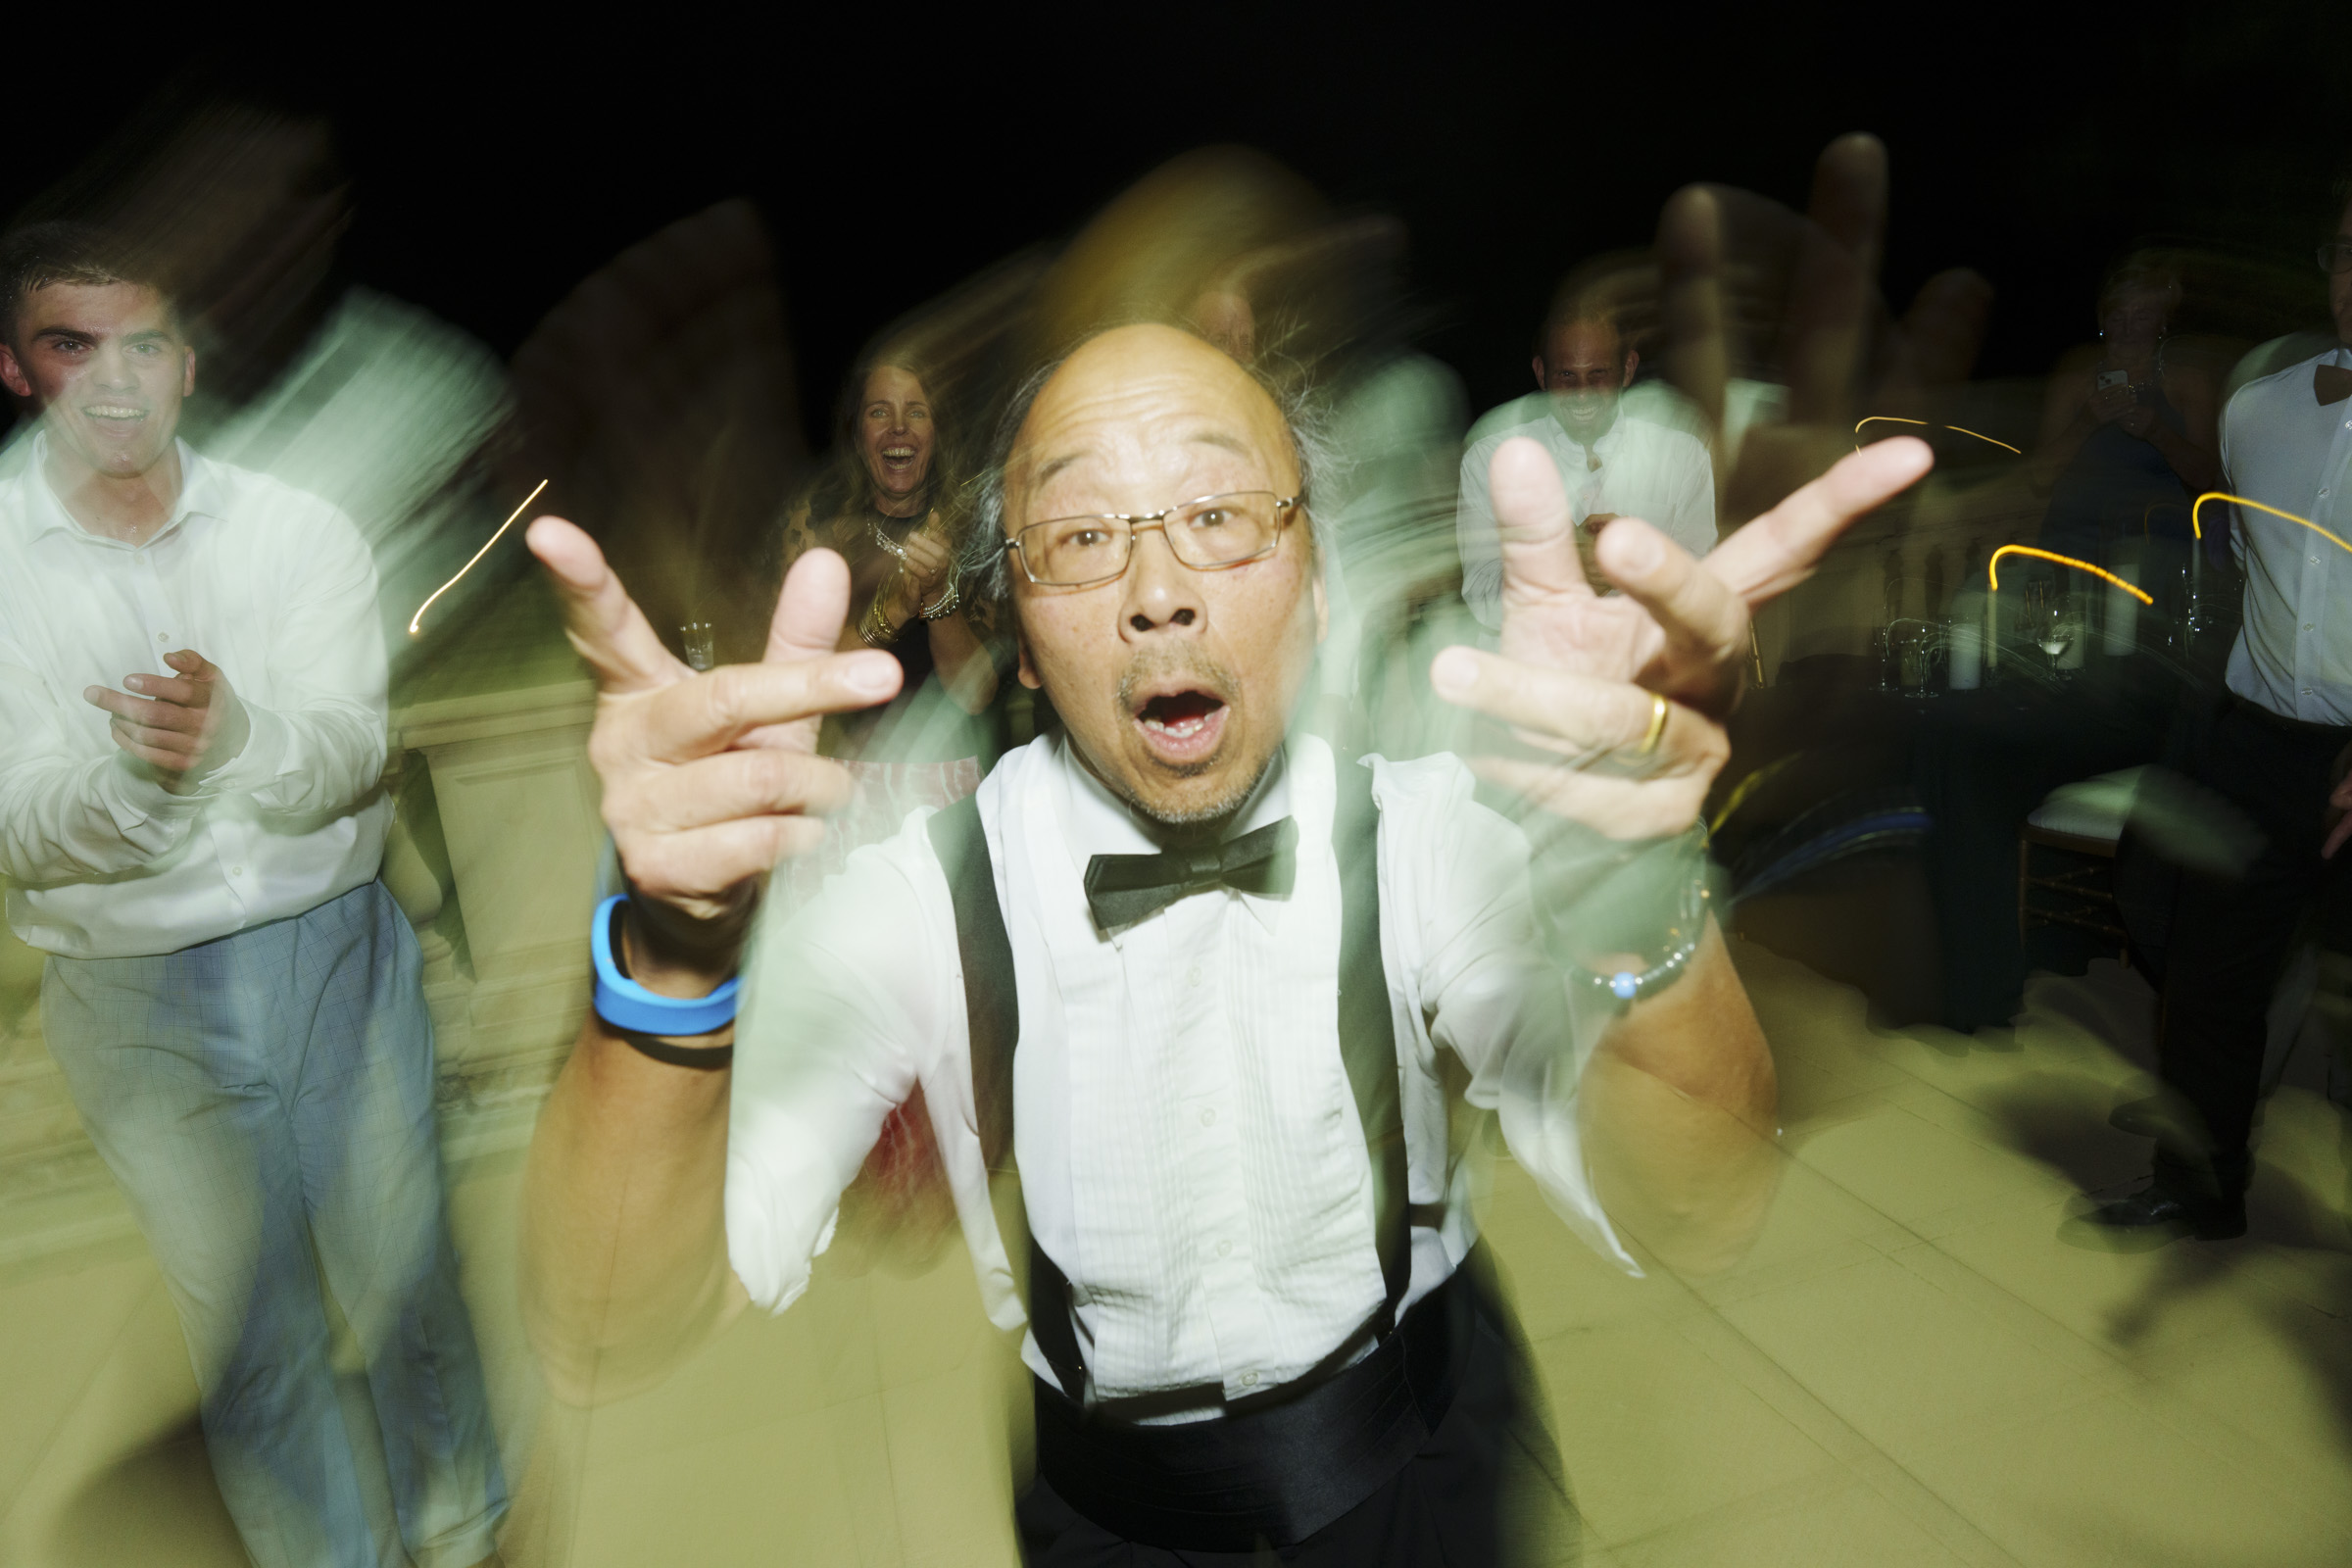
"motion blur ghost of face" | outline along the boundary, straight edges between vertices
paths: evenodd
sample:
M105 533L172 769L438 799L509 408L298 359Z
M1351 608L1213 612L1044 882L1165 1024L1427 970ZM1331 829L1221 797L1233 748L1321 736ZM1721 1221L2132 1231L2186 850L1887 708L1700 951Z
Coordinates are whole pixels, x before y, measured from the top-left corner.
M1546 336L1544 354L1532 361L1538 385L1549 393L1554 416L1571 436L1584 443L1605 431L1613 417L1618 397L1631 380L1640 358L1624 345L1620 332L1603 321L1572 321L1553 326Z
M858 415L858 431L860 451L878 501L887 512L895 501L911 503L928 478L934 451L935 431L931 406L922 383L912 372L894 365L877 366L867 376Z
M2100 328L2105 342L2113 353L2126 354L2150 351L2166 334L2176 295L2174 290L2158 285L2128 285L2115 289L2101 306Z
M0 347L0 376L17 395L34 400L42 410L53 456L108 478L126 479L145 474L172 450L183 399L194 389L195 360L158 290L144 285L120 282L100 284L56 283L25 292L6 345Z

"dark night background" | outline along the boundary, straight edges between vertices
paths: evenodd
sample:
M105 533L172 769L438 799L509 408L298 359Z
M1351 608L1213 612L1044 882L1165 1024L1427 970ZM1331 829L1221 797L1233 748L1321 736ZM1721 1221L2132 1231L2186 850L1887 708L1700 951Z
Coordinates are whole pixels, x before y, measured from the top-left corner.
M2352 150L2352 5L2261 0L2226 7L1609 8L1605 20L1561 5L1524 14L1436 7L1091 10L1046 19L942 24L936 12L778 11L727 24L656 10L594 27L573 17L540 36L394 24L371 13L321 14L306 42L189 29L185 48L150 42L134 71L90 55L64 71L21 57L0 212L18 211L165 93L230 92L329 118L359 208L341 258L350 278L422 305L509 354L584 275L662 225L732 194L758 201L776 240L800 364L804 419L815 419L858 345L888 319L1023 245L1066 234L1126 182L1186 146L1242 140L1287 161L1342 205L1392 211L1406 222L1425 346L1457 368L1478 407L1522 390L1527 327L1556 275L1592 252L1646 243L1661 198L1690 179L1723 180L1802 206L1813 155L1837 132L1872 129L1889 144L1894 177L1885 285L1898 309L1921 279L1949 265L1977 267L1999 290L1981 375L2033 375L2090 329L2091 295L2104 263L2135 239L2185 241L2304 273L2312 318L2325 295L2309 260L2330 172ZM52 90L76 107L46 118Z

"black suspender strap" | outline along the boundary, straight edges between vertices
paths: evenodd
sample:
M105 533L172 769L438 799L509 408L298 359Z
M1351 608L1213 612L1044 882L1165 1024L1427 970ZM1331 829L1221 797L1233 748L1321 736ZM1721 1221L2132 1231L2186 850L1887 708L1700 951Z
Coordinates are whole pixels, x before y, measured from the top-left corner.
M1012 1063L1020 1029L1014 964L975 795L967 795L934 815L926 824L951 891L966 1005L976 1122L985 1161L992 1173L1014 1173ZM1082 1401L1086 1373L1070 1316L1067 1279L1032 1237L1028 1308L1033 1335L1071 1401Z
M1342 880L1342 926L1339 961L1338 1024L1342 1053L1366 1138L1374 1193L1375 1234L1386 1293L1376 1331L1383 1339L1392 1331L1410 1278L1409 1204L1399 1085L1400 1059L1381 945L1377 863L1378 815L1367 768L1336 757L1337 787L1333 839ZM1020 1032L1012 955L997 892L992 860L973 794L934 814L927 826L950 888L965 994L977 1126L985 1159L992 1172L1013 1171L1013 1058ZM1067 1276L1032 1239L1028 1313L1039 1348L1073 1401L1081 1397L1085 1377L1083 1360L1070 1320Z
M1375 1236L1387 1293L1377 1335L1385 1338L1393 1328L1410 1279L1409 1193L1400 1099L1401 1061L1381 940L1378 865L1378 814L1367 767L1335 753L1336 798L1332 839L1342 881L1342 931L1338 972L1338 1029L1340 1044L1367 1144L1375 1202Z
M967 795L931 816L927 828L951 894L965 998L978 1134L989 1170L1008 1173L1013 1167L1012 1129L1012 1061L1019 1031L1019 1009L1012 955L996 889L993 864L978 812L976 795Z

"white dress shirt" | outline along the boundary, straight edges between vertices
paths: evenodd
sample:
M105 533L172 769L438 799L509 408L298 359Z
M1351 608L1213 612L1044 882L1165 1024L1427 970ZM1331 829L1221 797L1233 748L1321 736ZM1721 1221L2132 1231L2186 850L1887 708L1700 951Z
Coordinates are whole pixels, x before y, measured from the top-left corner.
M2334 582L2352 589L2352 557L2310 528L2238 506L2232 545L2245 574L2244 615L2227 668L2229 689L2283 716L2318 724L2352 725L2352 604L2339 611L2332 604ZM2220 424L2221 455L2231 492L2301 516L2342 538L2352 538L2352 399L2321 406L2312 389L2316 366L2352 367L2352 349L2341 346L2245 385L2229 400Z
M1014 1145L1030 1227L1065 1272L1094 1398L1147 1400L1161 1419L1212 1413L1218 1401L1284 1385L1357 1345L1383 1300L1369 1159L1336 1030L1341 880L1329 838L1336 786L1329 747L1303 737L1236 823L1236 832L1296 815L1298 881L1287 899L1210 889L1105 937L1093 926L1081 883L1090 855L1159 849L1131 813L1051 737L1007 754L978 792L1017 975L1020 1036L1014 1062ZM861 850L815 900L755 940L735 1061L725 1201L730 1260L755 1301L780 1311L804 1292L838 1204L890 1109L921 1083L991 1319L1008 1330L1025 1321L989 1196L973 1102L965 1007L950 892L919 811L895 839ZM1451 1145L1437 1051L1451 1050L1468 1072L1467 1102L1499 1113L1504 1136L1574 1230L1630 1269L1588 1183L1573 1103L1583 1058L1562 1016L1561 981L1531 957L1525 838L1471 798L1471 775L1450 756L1374 764L1383 951L1401 1050L1409 1199L1419 1213L1408 1303L1443 1281L1475 1241L1468 1151ZM1023 1351L1033 1371L1053 1377L1032 1337Z
M208 460L179 445L183 489L168 525L139 547L85 531L66 512L44 477L45 438L35 436L0 480L0 873L9 878L8 920L27 946L70 957L164 954L310 909L376 875L391 806L377 786L386 756L386 670L371 556L353 523L333 507L265 475ZM249 713L252 731L241 752L188 796L173 795L111 738L108 712L82 700L85 686L122 687L129 674L175 675L162 656L191 647L219 667Z
M1499 445L1514 437L1531 437L1545 448L1559 471L1575 524L1597 513L1633 516L1651 523L1694 557L1703 556L1718 543L1712 461L1703 440L1670 422L1638 388L1621 397L1613 423L1589 447L1574 439L1548 410L1548 396L1541 393L1505 407L1528 416L1514 420L1508 413L1488 416L1462 460L1456 526L1463 570L1463 598L1477 618L1491 629L1499 629L1502 568L1498 531L1491 498L1491 464Z

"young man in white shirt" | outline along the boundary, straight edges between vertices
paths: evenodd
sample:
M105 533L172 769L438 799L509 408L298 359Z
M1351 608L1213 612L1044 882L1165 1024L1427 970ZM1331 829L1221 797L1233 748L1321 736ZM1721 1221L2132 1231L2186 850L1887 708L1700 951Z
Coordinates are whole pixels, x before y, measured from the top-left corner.
M2200 779L2250 817L2265 844L2241 878L2186 874L2173 917L2165 969L2165 1024L2158 1064L2163 1081L2188 1115L2160 1138L2152 1179L2143 1191L2100 1206L2086 1217L2111 1236L2230 1238L2245 1232L2244 1193L2251 1173L2250 1131L2260 1093L2268 1006L2303 920L2319 899L2325 945L2332 955L2352 955L2352 886L2337 853L2352 831L2352 781L2341 768L2352 742L2352 611L2335 604L2352 580L2352 558L2322 532L2256 508L2236 507L2231 541L2245 573L2243 619L2227 667L2228 701L2197 769ZM2240 387L2221 416L2221 453L2230 492L2304 519L2339 539L2352 536L2352 175L2334 190L2332 235L2318 248L2339 341L2326 352Z
M0 484L0 861L13 928L45 953L43 1030L95 1145L127 1193L177 1306L200 1389L208 1456L248 1551L266 1568L394 1563L450 1568L489 1561L506 1497L477 1357L446 1227L432 1103L432 1045L414 936L376 876L391 807L378 782L385 758L386 675L370 553L351 521L318 498L197 455L175 436L196 362L170 301L115 240L77 225L46 223L0 241L0 380L42 414ZM377 1540L363 1505L364 1483L335 1392L319 1270L367 1356L400 1539Z
M1309 500L1313 450L1251 374L1189 332L1137 324L1093 337L1015 399L976 537L1016 617L1021 678L1049 693L1067 729L1006 758L961 812L920 813L746 954L747 1016L734 1035L729 985L767 866L809 846L845 783L813 751L816 715L888 699L895 663L834 649L846 607L846 567L814 552L786 580L764 662L696 675L667 655L584 533L547 517L529 534L605 692L590 748L630 894L599 913L599 1001L538 1128L526 1189L525 1313L560 1394L608 1397L644 1386L750 1300L780 1310L805 1289L841 1195L890 1107L922 1086L988 1308L1035 1372L1040 1472L1017 1511L1030 1562L1246 1563L1266 1543L1300 1564L1506 1561L1511 1518L1513 1503L1565 1503L1521 1385L1509 1322L1465 1265L1475 1235L1462 1149L1447 1136L1454 1094L1500 1116L1504 1135L1574 1228L1622 1260L1617 1222L1669 1259L1704 1266L1742 1246L1772 1190L1775 1089L1770 1056L1695 884L1690 829L1727 748L1721 724L1745 662L1748 608L1803 576L1843 524L1926 471L1924 445L1888 441L1848 459L1699 564L1643 522L1609 529L1599 563L1622 593L1597 598L1578 570L1555 470L1528 442L1496 454L1494 490L1509 535L1501 655L1449 649L1433 672L1439 691L1538 742L1477 770L1528 803L1547 890L1530 901L1528 836L1470 799L1470 772L1451 758L1357 766L1291 728L1326 619ZM1030 1244L1027 1291L989 1199L989 1170L1017 1164Z
M1570 298L1555 308L1539 330L1531 367L1540 392L1486 416L1462 461L1456 526L1463 570L1463 599L1478 619L1492 630L1501 627L1502 558L1489 477L1494 455L1508 439L1533 439L1549 454L1560 474L1583 558L1590 564L1592 539L1618 515L1639 516L1662 531L1689 555L1703 556L1717 543L1713 466L1704 441L1673 420L1675 394L1661 386L1634 387L1640 357L1607 310Z

